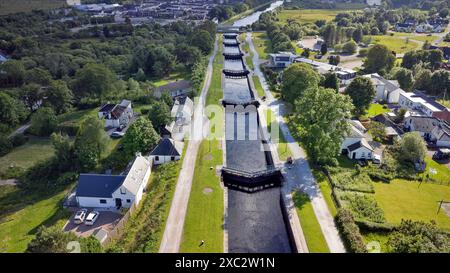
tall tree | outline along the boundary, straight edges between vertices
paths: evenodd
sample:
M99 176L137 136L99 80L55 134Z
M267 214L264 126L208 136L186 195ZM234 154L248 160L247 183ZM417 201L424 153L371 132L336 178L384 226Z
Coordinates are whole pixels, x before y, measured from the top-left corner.
M169 124L172 119L171 114L171 112L168 106L165 102L161 101L159 102L155 102L151 107L149 111L148 116L154 128L159 132L161 132L162 127L163 127L168 124Z
M411 91L412 88L414 84L414 80L412 71L409 70L404 68L399 68L396 73L395 76L395 77L400 85L401 88L407 91Z
M375 96L376 92L374 88L370 79L365 77L357 77L352 81L346 89L345 92L352 100L354 107L354 112L353 110L354 115L358 117L366 113L369 108L370 104L373 100Z
M81 69L77 71L73 87L75 94L79 97L89 96L95 98L99 98L101 99L106 97L113 92L116 79L115 75L104 65L100 64L88 63Z
M393 67L395 63L396 57L385 45L380 45L378 44L369 49L367 57L364 62L364 70L368 73L376 73L385 74L389 72Z
M96 167L102 155L106 150L109 143L109 138L104 130L104 126L101 120L96 117L92 117L85 120L81 126L79 131L75 140L75 153L78 159L78 163L83 171L88 171Z
M47 96L47 101L54 109L57 114L61 114L67 112L71 108L73 99L73 95L71 91L67 86L66 82L60 80L58 81L53 81L48 89Z
M25 119L28 114L28 112L22 102L18 100L3 92L0 92L0 123L11 127L16 125Z
M424 141L420 135L416 132L410 132L405 134L399 143L400 148L399 151L399 156L404 160L414 163L424 160L427 150L426 145Z
M320 85L324 87L324 88L328 88L336 90L336 92L339 92L339 80L335 72L329 72L325 74Z
M137 152L148 152L152 150L156 145L160 139L159 135L155 131L150 121L145 117L139 117L128 129L125 136L123 140L123 144L124 150L127 155L132 156Z
M298 126L298 131L304 142L309 157L315 162L319 164L336 164L336 159L340 152L340 146L348 131L348 124L345 118L348 118L353 107L350 98L345 95L337 94L335 90L316 86L308 89L304 92L303 96L296 101L295 108L294 121Z
M296 99L302 96L306 89L311 88L317 87L320 81L320 75L310 66L306 64L300 63L296 63L291 65L284 71L282 80L281 91L282 96L284 100L290 103L294 103Z
M56 128L57 124L58 123L57 118L53 109L49 107L41 107L32 115L31 120L31 125L29 129L30 132L36 135L41 136L48 136L53 133Z
M192 45L200 49L204 54L208 54L212 51L213 47L214 41L210 34L205 30L196 30L192 35L190 42L191 44Z

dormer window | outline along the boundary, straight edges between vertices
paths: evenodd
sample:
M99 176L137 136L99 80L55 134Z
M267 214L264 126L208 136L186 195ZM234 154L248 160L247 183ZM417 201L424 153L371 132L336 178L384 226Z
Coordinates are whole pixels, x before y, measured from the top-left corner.
M120 188L120 193L124 195L126 194L126 189L122 188Z

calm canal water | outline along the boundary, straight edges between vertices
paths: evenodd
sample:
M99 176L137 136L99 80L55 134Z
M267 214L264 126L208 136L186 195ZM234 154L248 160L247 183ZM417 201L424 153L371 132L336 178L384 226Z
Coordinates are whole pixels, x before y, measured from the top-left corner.
M282 5L284 1L275 1L277 2L273 2L267 9L260 11L255 12L248 16L238 20L235 22L234 22L233 26L240 27L250 25L256 22L259 18L262 13L274 10Z

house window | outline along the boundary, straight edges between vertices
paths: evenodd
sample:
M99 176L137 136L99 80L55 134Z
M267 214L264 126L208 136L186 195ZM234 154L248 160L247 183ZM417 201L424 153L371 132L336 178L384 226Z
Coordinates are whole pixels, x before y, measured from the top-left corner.
M159 161L159 156L155 156L155 161Z
M129 199L126 200L128 204L129 203L132 201Z
M126 190L124 188L120 188L120 193L124 195L126 194Z
M171 161L174 161L175 159L175 157L173 155L171 158Z
M361 158L362 156L364 159L365 155L365 152L362 152L361 154Z
M100 204L106 204L107 202L107 200L105 199L100 199Z

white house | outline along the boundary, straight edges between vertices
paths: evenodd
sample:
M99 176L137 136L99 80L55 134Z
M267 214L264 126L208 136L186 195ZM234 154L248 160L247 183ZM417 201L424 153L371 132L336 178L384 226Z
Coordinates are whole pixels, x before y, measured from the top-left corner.
M183 142L178 141L168 138L163 138L150 154L149 158L151 158L154 164L157 165L166 163L179 160L181 159L183 148Z
M128 125L131 120L133 116L133 112L131 104L131 101L127 100L122 100L121 103L116 105L108 103L101 107L98 113L99 118L105 118L106 122L104 127L111 128L119 128L120 126L124 126Z
M90 174L80 174L76 192L76 199L80 207L101 208L108 209L119 208L123 207L128 208L132 206L132 204L138 205L142 198L143 192L149 179L151 172L151 160L148 159L140 155L137 155L130 169L126 175L112 175Z
M422 93L422 92L417 91L415 92L400 92L399 101L398 103L400 107L404 108L410 111L412 116L421 116L434 117L445 121L450 123L450 109L441 104L437 102L432 98Z
M363 75L371 80L373 85L376 91L375 101L384 101L388 103L398 103L401 92L404 92L399 86L398 82L396 81L387 80L375 72L374 74Z
M307 58L300 57L295 59L295 62L305 63L311 65L317 72L321 74L325 74L330 72L334 72L339 79L341 84L343 85L347 85L349 83L357 76L357 72L353 70L337 66L322 62L315 61Z
M192 100L188 97L184 97L186 98L178 98L176 99L171 111L171 116L175 118L175 123L179 125L189 125L191 122L194 109L194 104Z
M404 124L405 130L417 132L427 141L435 142L437 147L450 147L450 126L448 123L437 118L424 116L410 116L405 118Z
M346 137L341 145L341 152L346 155L351 159L357 159L355 160L364 159L369 160L373 159L375 153L375 149L369 143L367 139L367 135L365 134L366 130L359 121L353 120L349 120L350 129L350 133Z
M294 62L294 61L298 56L290 52L278 52L280 53L273 54L269 54L269 62L271 67L276 68L283 68L287 67Z

